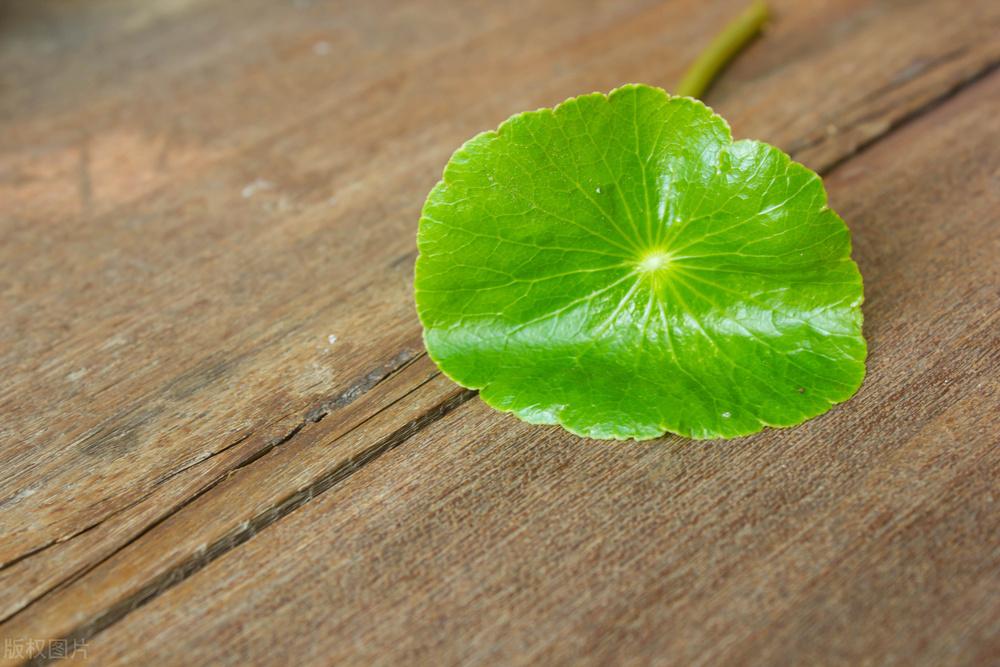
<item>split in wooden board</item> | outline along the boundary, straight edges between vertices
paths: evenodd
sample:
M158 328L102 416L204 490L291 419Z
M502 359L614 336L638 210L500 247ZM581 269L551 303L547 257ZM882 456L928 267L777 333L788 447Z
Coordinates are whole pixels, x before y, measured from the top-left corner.
M435 407L468 395L438 378L420 353L419 333L409 297L413 231L421 199L452 147L511 113L594 88L607 89L627 80L670 81L732 7L707 12L697 5L598 3L580 15L540 4L516 19L483 9L482 26L441 10L440 39L419 42L416 52L393 52L405 39L385 39L384 53L346 44L335 79L308 64L317 55L303 20L268 15L235 31L247 42L268 43L278 54L255 62L239 51L186 59L161 74L181 100L205 113L178 150L177 163L106 192L80 178L54 176L44 193L71 179L64 198L41 198L33 182L0 195L25 210L4 224L4 309L14 313L2 360L10 373L0 396L14 443L4 448L0 519L4 531L0 599L7 621L0 633L50 637L97 630L130 605L160 592L170 577L185 576L280 516L306 492L321 488L372 447L386 447ZM941 2L862 6L844 1L819 10L780 4L774 31L741 60L709 101L732 121L737 136L757 136L800 151L796 156L817 168L838 162L909 115L993 67L998 55L990 34L997 26L997 10L978 2L957 18ZM115 134L135 101L124 83L80 115L93 121L90 148L77 150L93 181L104 159L101 185L134 176L127 164L115 168L114 159L134 152L136 143ZM66 110L47 126L45 114L20 121L24 136L71 135L74 125ZM266 124L236 98L268 99L289 73L296 78L285 103L266 108ZM26 170L38 157L30 140L0 158ZM384 16L404 38L413 15L393 4ZM219 84L212 96L189 81L192 70ZM345 398L366 385L376 386L348 406ZM517 57L497 63L517 38ZM219 133L224 118L239 131Z

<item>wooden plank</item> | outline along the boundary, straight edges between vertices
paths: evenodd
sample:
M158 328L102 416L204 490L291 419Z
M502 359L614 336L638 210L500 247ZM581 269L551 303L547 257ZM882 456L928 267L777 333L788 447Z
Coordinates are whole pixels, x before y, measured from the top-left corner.
M74 632L198 559L199 546L223 543L379 440L364 420L422 382L419 335L409 298L413 227L422 198L453 146L512 112L630 80L671 81L738 2L703 8L696 3L605 2L570 11L555 3L526 4L520 13L483 3L456 14L446 3L368 5L366 10L312 5L299 15L266 2L245 13L223 3L179 3L110 21L94 41L61 47L59 58L13 61L11 83L28 92L4 107L2 202L0 359L4 447L0 452L0 618L13 617L0 631L47 638ZM818 104L836 119L860 109L879 122L867 141L928 102L992 67L997 55L988 34L998 21L991 3L972 3L960 18L935 2L872 5L841 1L820 11L780 3L777 27L738 64L716 92L719 110L763 138L825 151L820 167L852 153L858 142L801 119ZM327 413L341 435L363 422L366 432L337 440L336 450L293 476L243 475L277 444L296 443ZM383 426L389 435L458 393L451 387L444 394L416 392L407 418ZM227 513L219 485L229 470L260 494ZM831 89L877 94L895 77L892 98L826 100ZM226 27L232 41L220 45L213 30L188 30L191 24ZM879 61L864 48L892 36ZM337 56L332 64L314 47L325 42ZM910 39L895 39L900 21L915 31ZM378 393L344 410L377 383ZM175 132L176 108L189 110ZM94 9L95 26L110 15ZM836 69L845 59L857 69Z
M293 431L310 414L420 348L409 288L414 221L448 149L442 142L428 157L426 130L412 133L411 109L430 127L450 128L441 105L426 104L427 91L405 79L423 68L428 84L438 80L430 64L441 58L438 48L462 49L470 71L495 59L498 48L534 25L535 46L525 49L522 73L549 49L642 11L644 4L594 3L585 16L560 17L566 10L541 3L515 15L500 11L491 21L487 4L475 16L425 4L423 11L450 17L450 25L429 24L449 37L436 40L434 30L412 43L414 11L395 4L383 16L376 5L360 20L326 11L360 32L347 36L367 54L369 31L383 30L374 46L408 45L420 49L415 57L390 49L377 64L345 59L358 80L337 87L323 73L297 64L301 58L315 59L313 33L298 36L304 49L273 64L263 77L252 65L235 82L223 77L208 105L226 99L226 121L236 126L263 124L265 136L237 136L238 143L251 142L228 161L194 157L163 178L170 182L137 201L116 201L92 216L72 216L73 209L44 210L34 219L34 180L3 197L17 214L4 217L4 301L2 410L4 434L0 563L11 564L41 549L49 550L129 508L192 467L239 442L239 461ZM266 87L286 77L288 69L307 79L300 84L314 95L280 102L297 110L298 116L261 124L241 102L251 85ZM36 580L12 569L1 593L5 618L39 590L22 585ZM148 515L137 522L116 523L100 546L112 546L150 524ZM205 84L190 91L190 65L163 77L180 79L177 106L207 92ZM266 43L271 16L265 12L246 32ZM246 189L265 176L276 180L277 191ZM31 119L10 125L11 134L32 134ZM53 570L59 577L78 569L84 561L72 561ZM237 19L243 12L230 6L229 15L208 17ZM57 251L46 252L52 237L61 239ZM210 106L203 110L212 122L221 122ZM122 155L112 151L105 161L114 164ZM397 150L413 157L400 164Z
M552 427L532 427L470 400L323 494L91 639L87 654L102 665L149 661L163 664L273 662L360 664L612 664L653 661L668 664L988 664L995 661L1000 613L1000 519L995 496L1000 474L1000 334L996 297L1000 278L1000 241L995 234L1000 158L982 147L1000 141L1000 75L996 74L847 163L827 179L832 202L851 223L868 294L866 329L871 342L870 375L857 398L794 430L775 430L727 443L687 441L676 437L638 445L585 441ZM289 631L309 639L289 642ZM441 396L433 380L426 390Z
M365 74L335 97L321 96L326 108L345 102L339 95L359 95L359 103L317 128L305 127L281 148L252 146L236 159L241 171L209 163L211 158L183 163L183 169L205 168L190 178L172 173L173 187L162 189L151 201L127 202L112 201L108 206L134 204L133 210L118 210L82 224L69 207L40 212L32 188L16 188L6 200L19 214L5 217L5 275L9 275L13 326L5 329L4 359L14 376L4 387L13 422L9 432L25 435L24 449L46 444L46 438L58 437L51 445L54 450L88 437L100 439L101 424L114 410L126 413L137 404L136 394L168 394L157 383L179 381L181 395L200 390L198 379L245 378L236 368L218 368L221 361L206 353L227 353L227 360L252 350L238 339L239 333L263 319L247 309L254 306L279 316L295 298L301 314L294 318L297 325L325 305L322 299L343 301L386 272L386 265L399 257L381 241L413 223L411 219L385 221L392 199L380 192L382 186L420 192L400 177L412 167L386 169L396 155L371 155L387 120L384 111L379 122L358 128L358 120L400 92L378 77L408 75L409 69L398 70L404 53L390 53L383 59L397 62L388 74L362 61L346 63ZM322 172L311 177L320 183L281 183L282 193L268 195L266 188L246 198L240 196L259 173L245 170L247 165L288 171L274 153L296 153L325 136L324 157L301 155L303 163L290 180L308 180L305 165ZM407 43L401 24L409 24L413 17L402 11L403 16L380 16L387 41ZM230 111L247 113L244 105L235 103L250 84L225 80L215 99L227 99ZM251 115L226 118L236 127L264 127L257 132L279 134L292 119L263 123ZM89 414L62 416L62 404L73 398L100 401ZM266 87L291 71L299 74L305 69L296 60L279 62L260 85ZM55 233L65 241L73 263L55 253L37 253ZM331 253L324 251L322 269L313 265L318 258L307 252L309 243L322 243L333 249L342 266L326 259ZM288 388L296 399L309 392L307 407L312 407L317 399L335 393L326 385L311 392L293 386ZM577 21L553 30L550 39L577 38L580 28ZM45 394L77 381L91 391L82 396L80 387L57 394L58 401L45 402ZM175 294L186 282L218 289L201 289L186 301ZM175 91L179 106L206 92L204 83L200 89ZM308 109L307 119L317 113L315 102L285 100L283 106ZM274 400L273 390L242 386L238 392ZM380 176L363 199L351 195L365 185L365 174ZM338 365L332 382L342 387L355 378ZM10 135L32 135L34 127L27 121L12 125ZM452 26L468 41L480 33L458 30L468 17L454 16ZM62 362L86 364L71 371L69 365L54 371L39 362L45 353L50 366ZM536 11L521 18L522 22L544 22L553 17ZM521 24L495 35L491 44L504 43ZM123 431L127 418L111 419L104 430ZM594 12L594 23L613 22L615 12ZM326 348L328 331L324 326L310 336ZM301 84L314 92L324 80L312 71L312 79ZM168 429L145 416L146 429L160 434ZM294 281L293 277L307 274L329 276L325 281ZM353 308L359 310L377 305L367 293ZM419 174L421 190L434 179L432 170ZM382 312L383 329L398 337L392 321ZM259 143L261 136L236 136L237 143ZM257 331L245 337L257 345L268 338ZM45 330L51 317L57 321L58 337ZM351 252L366 252L365 262L351 261ZM312 223L301 222L302 207L308 208ZM112 152L103 162L115 163L123 154ZM481 65L486 55L472 53L469 58ZM220 174L213 183L203 184L207 173ZM392 108L396 125L405 106ZM75 337L63 335L68 326L81 331ZM231 188L219 193L222 180L231 179ZM401 293L406 271L396 271ZM97 293L88 301L83 300L84 288ZM364 356L348 348L343 354L348 358ZM26 296L30 286L32 301L18 301L15 297ZM310 346L308 361L316 361L315 346ZM37 436L30 427L40 424L46 428ZM371 359L353 369L370 370ZM47 192L59 192L58 184L48 183ZM219 420L211 414L201 418L202 423ZM412 247L408 237L397 252ZM188 79L187 67L174 77ZM298 259L307 253L309 268ZM177 415L169 415L169 423L177 425ZM150 276L164 275L151 286ZM15 164L20 156L15 150L10 158ZM385 86L381 92L368 77ZM358 227L371 232L359 238ZM317 238L318 228L331 236ZM341 203L328 201L336 192ZM413 91L400 104L413 101ZM351 164L364 155L364 165ZM240 432L229 427L222 435ZM299 376L300 368L286 359ZM341 341L352 348L355 343L349 339ZM407 62L409 68L427 64ZM409 320L409 307L401 300ZM376 249L386 254L372 257ZM419 201L407 205L419 209ZM41 529L36 539L49 532ZM60 428L73 429L62 435ZM433 15L434 6L424 8ZM207 215L213 224L204 224Z

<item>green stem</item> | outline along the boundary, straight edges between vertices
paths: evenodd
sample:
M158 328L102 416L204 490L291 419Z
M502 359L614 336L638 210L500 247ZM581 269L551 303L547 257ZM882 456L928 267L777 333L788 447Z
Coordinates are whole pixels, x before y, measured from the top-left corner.
M701 98L718 74L732 58L736 56L756 35L769 16L768 6L762 0L754 0L750 6L727 26L700 55L693 65L689 68L676 90L677 95Z

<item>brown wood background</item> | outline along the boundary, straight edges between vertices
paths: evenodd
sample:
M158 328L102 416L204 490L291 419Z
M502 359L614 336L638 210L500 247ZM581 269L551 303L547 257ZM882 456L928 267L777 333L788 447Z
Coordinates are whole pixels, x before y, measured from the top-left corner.
M743 1L598 0L550 2L167 0L152 2L21 0L0 3L0 633L3 665L52 658L61 638L85 644L74 659L95 664L549 664L1000 665L1000 84L1000 5L992 0L774 0L774 22L705 97L740 136L770 140L825 175L832 204L850 225L865 282L869 375L857 398L800 427L726 442L692 442L674 436L643 444L588 441L498 414L442 377L424 355L411 297L416 224L423 199L454 147L516 112L633 81L669 86Z

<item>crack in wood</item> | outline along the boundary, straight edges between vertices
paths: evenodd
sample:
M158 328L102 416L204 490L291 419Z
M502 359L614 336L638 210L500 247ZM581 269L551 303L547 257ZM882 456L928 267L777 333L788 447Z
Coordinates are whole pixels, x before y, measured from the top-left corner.
M228 552L245 543L255 535L302 506L331 489L379 457L404 443L423 429L439 420L478 394L475 390L461 390L442 401L367 448L345 460L305 487L289 495L236 528L148 582L138 590L113 605L100 614L79 625L63 639L74 641L86 641L191 576ZM203 492L191 498L169 515L136 536L114 553L120 552L138 540L157 525L196 500ZM380 410L358 425L356 429L396 403L405 399L439 375L435 374L420 383L405 394ZM47 664L50 660L43 651L25 664L34 665ZM301 430L301 426L288 436L289 441Z
M160 399L174 400L186 398L223 377L238 366L245 359L283 337L297 331L301 325L296 325L276 333L242 354L232 359L204 363L182 373L165 384L159 392L150 392L138 398L138 402L104 421L70 446L93 456L103 449L125 450L130 448L128 442L136 439L138 430L144 427L147 421L162 413L165 407L154 405ZM177 471L173 471L153 483L149 492L139 499L112 511L98 520L27 550L0 563L0 573L56 545L73 539L99 526L111 518L133 507L146 499L155 488L184 470L209 459L242 442L246 438L242 436L239 440ZM38 598L34 598L18 609L0 618L1 624ZM0 508L17 498L15 494L0 501ZM45 483L44 479L36 483Z
M884 130L867 139L860 142L850 150L824 166L819 172L822 176L828 174L853 158L864 152L880 141L916 120L940 107L969 88L993 74L1000 66L1000 60L993 60L969 76L959 80L932 99L908 112L889 122ZM871 119L871 115L859 119L859 124Z
M150 491L133 501L111 512L97 521L87 525L69 534L52 540L18 556L0 565L0 573L25 560L58 544L72 540L99 527L111 519L142 503L151 497L155 489L178 475L227 451L249 439L253 434L252 430L228 444L221 449L203 458L169 473L153 482ZM1 624L18 612L22 607L13 612L0 618ZM29 605L39 598L34 598L23 606ZM39 597L44 596L43 592Z
M239 469L247 466L290 441L309 423L317 423L334 411L346 407L366 393L424 356L426 352L416 352L406 347L390 359L362 376L333 398L309 410L301 421L282 436L269 440L265 445L223 472L183 502L156 520L119 548L90 565L69 573L41 592L0 618L0 623L6 622L54 591L78 580L181 510ZM158 488L171 479L224 453L249 439L253 434L252 430L236 440L210 455L168 473L155 482L147 493L130 503L105 516L101 520L86 526L71 534L51 541L15 558L0 566L1 572L56 545L76 538L98 528L111 519L148 500ZM362 424L379 414L380 410L364 420ZM422 383L408 391L406 395L420 387Z
M991 60L965 77L956 80L953 85L945 89L938 95L896 118L888 121L883 129L845 151L834 160L815 169L819 174L826 175L848 160L854 157L881 140L919 117L934 110L966 89L992 74L1000 64L1000 60ZM787 150L794 159L797 154L818 147L830 140L825 134L793 143ZM868 123L883 115L884 110L878 110L855 119L851 124L838 128L840 134ZM959 50L950 54L951 58L941 58L933 61L931 66L924 67L919 74L925 74L940 65L962 54L965 50ZM883 87L875 94L883 94L913 80L918 75L914 75L902 82L895 82Z

